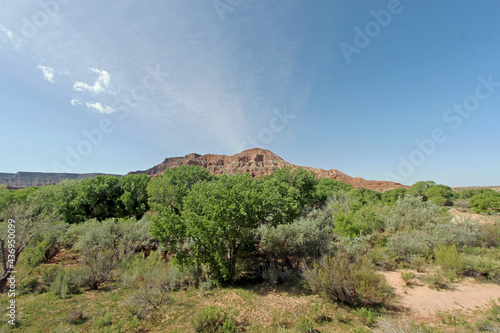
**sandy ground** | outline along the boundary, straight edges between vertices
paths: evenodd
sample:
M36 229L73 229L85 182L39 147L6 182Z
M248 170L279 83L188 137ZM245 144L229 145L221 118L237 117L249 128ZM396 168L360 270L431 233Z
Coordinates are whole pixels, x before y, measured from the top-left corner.
M417 279L415 279L417 284L410 287L406 286L403 287L404 283L401 278L401 270L394 272L383 272L387 279L388 283L392 286L399 297L397 305L401 306L406 309L417 318L429 318L435 316L436 311L440 310L447 311L454 311L461 310L466 312L488 307L492 300L498 300L500 297L500 285L489 283L480 283L471 278L463 279L454 284L454 290L443 290L437 291L430 288ZM416 273L417 276L424 275L427 273Z
M448 211L453 217L453 221L458 222L469 219L472 222L476 222L488 224L493 224L500 219L499 218L498 216L491 216L483 215L472 213L462 212L456 209L456 208L452 208Z

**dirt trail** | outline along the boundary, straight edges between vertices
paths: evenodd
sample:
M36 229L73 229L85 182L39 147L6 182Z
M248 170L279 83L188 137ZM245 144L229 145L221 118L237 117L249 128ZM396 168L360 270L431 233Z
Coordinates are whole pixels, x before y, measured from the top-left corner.
M439 291L431 289L416 279L417 285L410 287L403 287L403 283L400 270L395 272L382 272L386 277L389 284L394 287L399 299L397 304L407 309L418 318L425 318L434 317L437 310L450 311L457 310L470 311L489 306L492 300L498 300L500 297L500 286L492 283L479 283L470 277L453 284L454 290L445 290ZM417 276L422 275L417 272Z

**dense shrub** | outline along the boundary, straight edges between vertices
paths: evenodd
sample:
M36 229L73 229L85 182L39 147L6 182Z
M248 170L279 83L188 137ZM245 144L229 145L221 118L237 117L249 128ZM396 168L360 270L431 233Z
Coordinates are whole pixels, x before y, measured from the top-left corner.
M468 218L463 218L450 223L444 223L436 225L433 231L437 244L455 245L459 250L465 246L473 247L480 246L482 241L480 232L481 226Z
M465 248L462 256L463 266L461 273L466 276L469 276L480 279L487 279L500 284L500 249L471 248Z
M418 229L423 230L429 230L434 228L438 224L450 222L451 216L441 214L441 208L430 202L424 202L421 197L406 196L402 198L399 198L393 210L388 215L386 218L386 229L391 232L394 232L400 230L414 230Z
M455 244L451 245L446 245L442 244L435 248L434 247L434 251L435 263L440 266L443 270L448 271L452 271L456 272L462 270L464 265L456 247Z
M387 248L397 254L399 258L409 261L416 256L428 256L432 251L435 240L433 237L422 231L416 230L412 231L399 231L389 236L387 240Z
M486 213L490 214L495 213L500 213L500 193L491 190L485 192L481 194L476 194L470 198L470 206L473 207L475 212L480 213Z
M84 269L79 269L69 270L59 269L51 285L51 292L61 298L66 298L70 295L79 293L81 287L88 283L88 272Z
M100 247L91 249L87 248L80 250L81 259L82 263L88 268L89 274L87 281L89 288L96 291L102 283L109 281L112 279L111 273L118 265L118 257L115 251L107 248Z
M372 265L367 259L355 262L350 261L346 253L339 251L333 256L326 257L309 267L304 269L303 275L312 290L321 294L334 301L340 302L352 306L371 306L385 304L394 296L392 290L388 285L384 276L377 272Z
M367 256L375 266L378 270L392 270L395 266L395 260L397 256L396 253L392 252L385 247L377 246L368 251Z
M369 235L377 231L381 231L384 227L384 223L377 206L370 204L361 207L349 213L338 212L334 213L335 225L334 232L345 237L353 237L363 235Z
M260 226L256 231L256 236L259 241L258 246L260 253L267 261L272 263L282 269L287 268L292 269L298 267L300 262L305 259L318 259L324 255L332 252L334 248L333 239L333 220L330 213L325 210L314 210L305 217L298 218L292 224L284 224L274 227L266 225Z
M500 244L500 222L497 221L495 224L488 224L482 225L480 226L478 231L479 235L479 237L483 243L484 246L489 247L498 247Z

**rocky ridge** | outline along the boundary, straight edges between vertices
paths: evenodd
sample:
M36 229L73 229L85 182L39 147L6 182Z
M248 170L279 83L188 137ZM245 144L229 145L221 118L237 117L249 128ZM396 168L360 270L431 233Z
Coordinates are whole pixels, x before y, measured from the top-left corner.
M303 168L308 171L313 171L317 178L329 178L349 184L356 188L360 187L378 191L384 191L396 188L403 187L408 188L408 186L390 181L382 181L366 180L362 178L349 176L335 169L326 170L317 168L300 166L287 162L277 155L268 150L257 148L253 148L232 156L208 154L203 155L192 153L182 157L173 157L167 158L161 163L147 170L132 172L146 174L153 177L162 174L165 169L177 167L181 165L199 165L213 174L242 174L247 172L253 177L257 178L266 175L271 174L274 170L285 167L298 168Z

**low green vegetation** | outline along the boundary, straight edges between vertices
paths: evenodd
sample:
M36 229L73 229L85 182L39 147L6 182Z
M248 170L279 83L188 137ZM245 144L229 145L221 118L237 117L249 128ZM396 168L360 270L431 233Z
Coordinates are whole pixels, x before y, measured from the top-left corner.
M500 222L493 217L498 213L498 193L482 189L454 192L449 187L431 182L418 182L408 189L400 188L381 193L358 188L330 179L316 179L314 174L300 169L281 169L255 180L248 175L211 175L200 166L181 166L155 178L134 174L123 177L102 176L78 181L65 181L60 184L14 191L0 187L0 222L2 265L0 305L5 313L8 300L5 290L12 268L16 268L16 292L19 309L15 331L72 331L109 332L135 331L258 332L295 331L356 331L381 330L402 315L395 307L396 294L380 271L399 270L406 290L420 282L434 289L451 289L458 280L470 278L489 283L500 283ZM448 210L457 202L466 203L478 212L493 216L488 224L471 219L453 219ZM498 327L494 314L488 314L477 326L471 318L460 319L464 329ZM434 331L429 327L409 322L401 323L401 331ZM8 233L16 228L16 244L9 247ZM447 315L442 313L443 325L452 325ZM490 312L499 311L495 303Z

